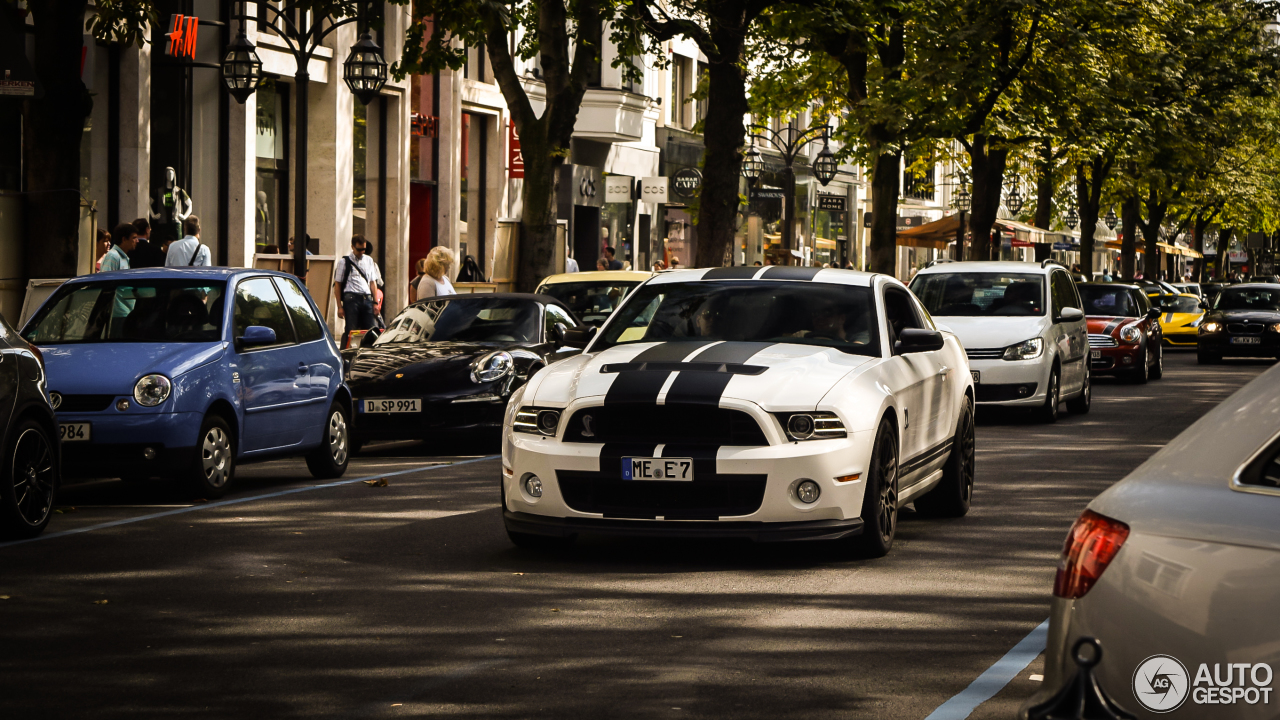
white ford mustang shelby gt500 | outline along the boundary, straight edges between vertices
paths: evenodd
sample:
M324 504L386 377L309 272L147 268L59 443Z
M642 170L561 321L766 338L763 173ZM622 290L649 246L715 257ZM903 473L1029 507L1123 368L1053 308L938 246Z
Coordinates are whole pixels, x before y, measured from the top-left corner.
M530 547L582 533L688 537L747 537L759 540L836 539L854 535L863 555L882 556L893 543L899 508L912 501L922 514L959 517L968 511L974 478L973 387L965 353L954 335L939 331L915 297L893 277L851 271L779 266L723 268L662 273L635 289L598 332L570 337L570 343L589 341L583 354L544 367L510 398L504 423L502 495L505 525L514 543Z

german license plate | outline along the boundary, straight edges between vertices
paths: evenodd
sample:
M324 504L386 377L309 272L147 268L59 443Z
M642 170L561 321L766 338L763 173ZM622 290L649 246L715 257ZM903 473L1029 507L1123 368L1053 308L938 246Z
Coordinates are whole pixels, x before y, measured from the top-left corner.
M366 399L362 401L363 412L367 414L412 413L421 412L421 399Z
M90 441L91 437L91 423L61 423L59 426L59 434L61 442L83 442Z
M1101 358L1101 350L1090 350L1090 358L1094 360Z
M1242 345L1255 345L1261 343L1261 337L1234 337L1229 341L1233 344Z
M693 481L694 477L693 459L687 458L658 458L624 457L622 461L622 480L681 481Z
M971 371L972 379L975 384L980 383L980 371L973 370Z

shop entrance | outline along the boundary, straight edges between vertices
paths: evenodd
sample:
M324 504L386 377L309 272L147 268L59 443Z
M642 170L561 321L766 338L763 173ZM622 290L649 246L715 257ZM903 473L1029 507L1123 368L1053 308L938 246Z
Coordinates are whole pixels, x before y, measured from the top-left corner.
M574 205L573 212L574 257L578 264L580 271L593 271L597 269L597 263L601 255L601 208L588 206Z

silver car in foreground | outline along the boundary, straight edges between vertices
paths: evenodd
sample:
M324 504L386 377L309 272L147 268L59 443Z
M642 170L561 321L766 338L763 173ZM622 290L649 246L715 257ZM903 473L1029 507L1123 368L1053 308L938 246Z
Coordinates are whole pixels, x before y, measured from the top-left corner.
M1101 661L1093 670L1098 686L1110 699L1139 718L1277 718L1280 712L1280 546L1280 369L1277 365L1203 417L1127 477L1094 499L1068 534L1055 585L1047 648L1044 690L1027 704L1043 703L1070 681L1076 671L1071 649L1083 637L1097 638L1103 650Z

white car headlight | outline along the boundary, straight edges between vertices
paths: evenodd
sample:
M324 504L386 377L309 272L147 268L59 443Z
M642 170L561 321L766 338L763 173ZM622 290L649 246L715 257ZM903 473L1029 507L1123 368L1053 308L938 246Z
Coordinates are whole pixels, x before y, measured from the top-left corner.
M1011 361L1016 360L1031 360L1039 357L1043 354L1044 344L1042 338L1036 337L1008 347L1004 350L1003 359Z
M781 413L777 416L784 429L788 440L795 441L842 438L848 436L845 427L840 419L834 412L800 412L798 413Z
M171 382L166 376L158 374L149 374L138 380L133 391L134 400L140 405L147 407L153 407L162 403L169 397L172 387Z
M1201 334L1210 334L1220 332L1222 329L1222 324L1218 322L1203 322L1198 329Z
M527 406L518 408L512 426L514 432L555 436L560 422L561 411L556 409L531 407Z
M1129 325L1120 330L1120 339L1127 343L1136 343L1140 341L1142 336L1142 332L1137 325Z
M503 351L499 351L481 357L472 365L471 380L476 383L491 382L511 374L514 368L514 361L510 353Z

